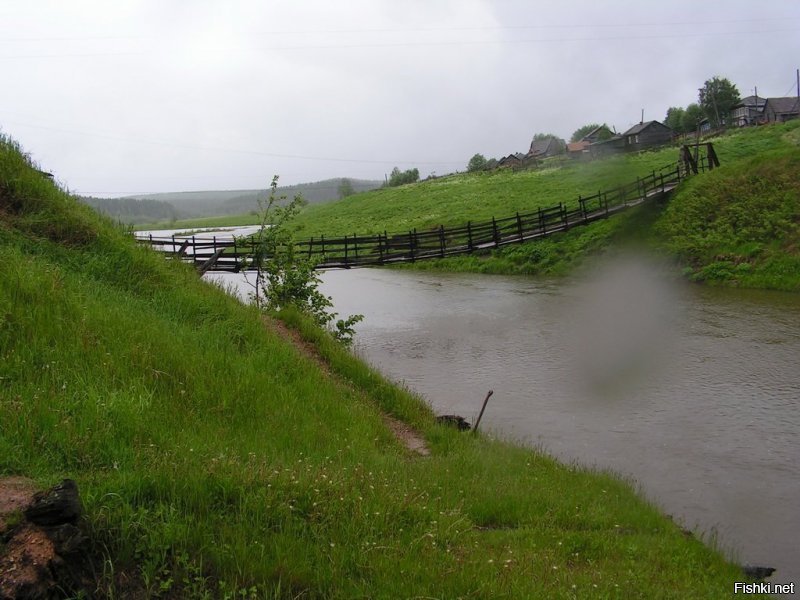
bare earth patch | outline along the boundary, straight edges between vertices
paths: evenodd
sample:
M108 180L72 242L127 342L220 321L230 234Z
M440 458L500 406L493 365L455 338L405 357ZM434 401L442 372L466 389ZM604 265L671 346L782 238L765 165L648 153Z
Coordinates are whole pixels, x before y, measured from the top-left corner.
M305 356L316 363L327 375L333 376L327 363L318 353L314 345L304 340L300 334L277 319L267 318L263 320L269 328L281 337L291 343ZM383 412L382 417L385 424L399 442L410 451L421 456L430 456L430 451L423 437L409 425Z
M4 532L8 525L6 519L13 513L22 510L30 504L36 489L34 483L30 480L23 477L13 476L9 477L0 478L0 533Z

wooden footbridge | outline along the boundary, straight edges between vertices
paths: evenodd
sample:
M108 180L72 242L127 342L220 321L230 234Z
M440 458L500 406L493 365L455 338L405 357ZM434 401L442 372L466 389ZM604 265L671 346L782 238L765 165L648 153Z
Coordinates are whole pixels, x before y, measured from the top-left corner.
M459 227L439 227L426 230L361 236L315 237L294 243L296 253L313 261L316 269L350 268L398 264L461 255L539 239L605 218L649 201L666 198L685 177L718 167L719 161L711 144L683 146L678 162L623 186L586 196L579 196L572 206L560 203L551 207L482 222L469 222ZM256 242L251 238L192 236L159 237L150 235L139 240L182 260L193 263L202 274L208 271L238 272L255 269ZM699 157L701 147L706 151Z

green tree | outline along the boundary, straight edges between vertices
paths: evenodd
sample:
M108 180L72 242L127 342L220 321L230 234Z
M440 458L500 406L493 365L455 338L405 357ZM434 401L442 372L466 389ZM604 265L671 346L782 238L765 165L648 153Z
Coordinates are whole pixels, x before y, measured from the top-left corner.
M354 333L353 326L363 319L363 315L352 315L345 319L336 320L337 314L331 310L333 306L332 299L321 292L318 287L321 281L313 262L297 252L291 221L295 218L305 203L300 193L287 203L287 196L277 196L278 175L272 178L269 197L259 199L259 229L254 238L254 252L247 266L255 270L255 281L245 278L254 289L252 299L260 310L275 313L291 306L312 317L319 327L328 329L335 338L346 345L351 344Z
M570 141L575 142L580 141L585 136L594 130L602 127L603 128L599 133L598 131L597 139L601 141L609 138L613 136L607 124L590 123L578 128L572 135Z
M337 188L338 195L340 199L356 194L350 179L342 178Z
M596 123L591 123L582 126L575 130L570 138L570 142L579 142L585 135L601 126Z
M416 168L411 169L401 172L398 167L394 167L389 177L388 184L389 187L393 187L410 183L416 183L419 179L419 170Z
M670 128L677 133L686 133L684 119L685 121L686 109L679 107L670 107L667 111L663 124Z
M486 168L487 162L486 158L482 154L476 153L470 160L467 165L467 172L474 172L482 170Z
M699 126L700 123L704 117L703 109L697 103L691 103L686 108L682 120L682 127L684 132L688 133L695 132Z
M736 86L727 79L715 76L705 82L703 87L699 91L699 104L705 115L709 120L714 128L719 127L728 123L730 114L734 105L740 101L740 95Z

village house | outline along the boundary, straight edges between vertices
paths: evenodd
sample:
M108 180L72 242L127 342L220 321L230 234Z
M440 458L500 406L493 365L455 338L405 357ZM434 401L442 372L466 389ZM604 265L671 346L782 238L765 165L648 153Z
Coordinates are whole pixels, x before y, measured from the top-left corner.
M762 97L754 96L749 96L740 100L732 109L730 119L732 126L742 127L756 124L761 118L767 99Z
M514 153L499 159L497 167L516 167L522 165L527 155L520 153Z
M579 140L567 144L567 153L572 158L582 158L590 155L590 151L589 146L593 143L595 143L612 138L614 134L605 124L590 131Z
M565 146L564 140L558 139L553 137L549 137L544 139L534 139L531 143L529 151L525 156L526 159L538 160L563 153Z
M621 134L617 134L608 139L592 143L589 148L592 156L601 156L626 151L638 151L666 144L671 142L674 134L672 129L657 121L640 122Z
M637 124L622 134L624 139L625 149L631 151L637 151L671 142L674 134L672 129L657 121L650 121Z
M768 123L783 122L800 117L800 97L782 97L780 98L768 98L764 104L763 113L763 121Z

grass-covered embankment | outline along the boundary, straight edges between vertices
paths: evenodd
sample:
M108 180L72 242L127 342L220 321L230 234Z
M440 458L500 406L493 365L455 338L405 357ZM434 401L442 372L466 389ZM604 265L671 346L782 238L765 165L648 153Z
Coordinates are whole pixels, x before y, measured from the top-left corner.
M658 216L659 207L646 207L532 243L480 254L418 263L413 268L456 271L558 275L569 272L591 254L631 238L661 246L692 267L693 278L756 287L798 289L800 273L796 267L798 232L786 223L798 223L797 188L798 170L792 166L791 157L800 153L800 121L759 128L738 130L712 140L723 165L719 171L692 179L675 192L663 217ZM377 233L429 228L440 224L455 225L536 210L562 202L575 206L578 194L589 195L630 181L678 160L677 146L635 155L627 155L589 162L555 162L551 168L518 172L504 170L487 173L461 174L398 188L377 190L323 206L310 207L300 216L301 237L323 234ZM724 204L731 219L717 218L719 205ZM735 181L721 197L716 187L726 187L725 181ZM705 231L702 244L696 239L699 231ZM657 236L650 236L651 226L656 225ZM747 212L748 218L739 225L740 216Z
M690 278L699 281L747 287L800 291L800 146L771 151L725 165L713 172L686 182L675 196L656 225L655 233L661 238L663 247L679 258ZM800 128L794 128L794 134L800 134Z
M681 530L616 478L558 464L540 453L438 426L421 400L390 384L297 314L284 314L317 349L328 365L328 372L273 332L259 313L199 280L188 268L135 245L130 238L33 171L12 143L0 141L0 474L27 474L45 485L69 476L77 480L86 505L102 592L118 597L140 596L253 598L554 597L728 597L740 571ZM432 456L417 458L396 441L385 425L381 414L389 413L414 426L427 440Z

